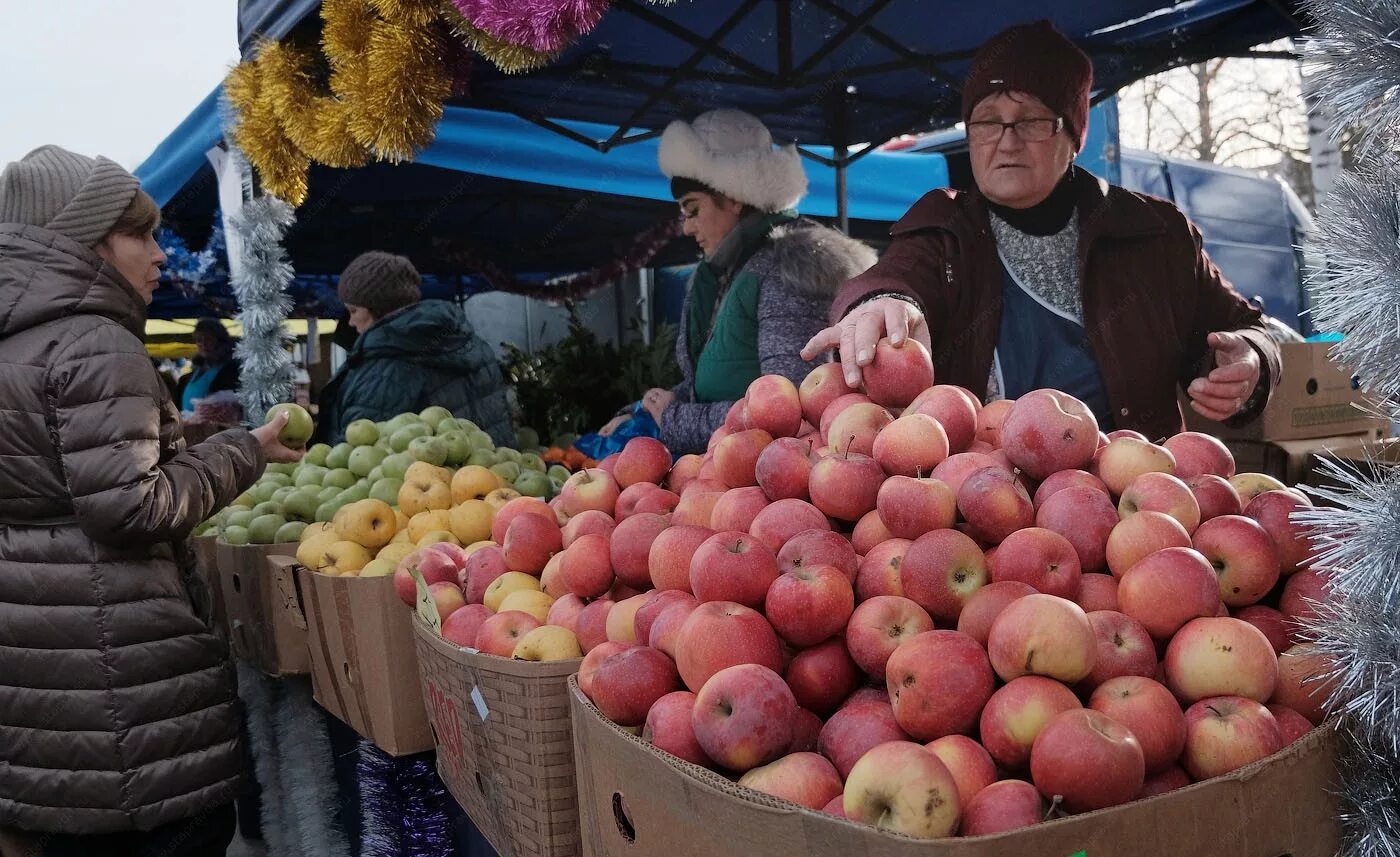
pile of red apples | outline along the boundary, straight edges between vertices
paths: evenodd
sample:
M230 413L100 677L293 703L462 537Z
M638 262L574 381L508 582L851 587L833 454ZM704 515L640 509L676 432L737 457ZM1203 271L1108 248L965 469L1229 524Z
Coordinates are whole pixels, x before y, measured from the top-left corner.
M656 439L636 438L618 455L573 476L553 503L560 529L546 540L560 550L543 563L541 589L557 598L549 620L573 630L584 653L577 681L604 716L678 758L739 778L738 783L804 806L921 838L991 834L1148 797L1236 770L1278 752L1323 719L1325 664L1298 641L1299 626L1327 597L1325 570L1309 566L1309 540L1289 516L1309 499L1262 474L1237 474L1229 449L1211 436L1187 431L1157 443L1129 430L1103 434L1084 403L1051 389L985 405L964 388L934 384L928 353L920 345L880 343L861 392L848 388L836 363L817 367L798 388L780 375L756 379L701 456L672 457ZM486 584L483 577L462 586L470 598Z

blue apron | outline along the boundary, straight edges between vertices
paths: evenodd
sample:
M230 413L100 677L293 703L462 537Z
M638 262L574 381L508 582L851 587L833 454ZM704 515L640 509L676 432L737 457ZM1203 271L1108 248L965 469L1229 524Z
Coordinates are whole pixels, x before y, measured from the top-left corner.
M998 343L995 353L995 369L999 387L1004 398L1014 399L1035 389L1052 388L1072 395L1085 403L1095 415L1100 429L1105 432L1113 430L1112 412L1091 346L1082 323L1047 302L1024 286L1005 256L1000 256L1003 278L1003 302Z

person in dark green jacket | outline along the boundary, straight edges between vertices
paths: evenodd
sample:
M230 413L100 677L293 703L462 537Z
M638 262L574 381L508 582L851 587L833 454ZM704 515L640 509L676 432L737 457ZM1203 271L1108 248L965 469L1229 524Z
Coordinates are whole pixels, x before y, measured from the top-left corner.
M458 306L446 301L421 299L421 277L408 258L374 250L356 257L341 275L337 293L349 312L349 323L360 333L343 365L322 391L315 440L328 443L343 442L346 427L357 418L383 422L403 412L417 412L434 405L449 409L456 417L470 419L502 446L514 442L505 383L493 350L473 329Z

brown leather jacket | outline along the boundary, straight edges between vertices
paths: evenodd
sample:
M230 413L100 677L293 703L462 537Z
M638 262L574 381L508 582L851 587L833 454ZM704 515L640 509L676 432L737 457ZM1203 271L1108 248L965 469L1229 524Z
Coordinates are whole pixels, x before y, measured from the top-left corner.
M0 827L81 834L147 829L187 818L234 800L243 771L240 713L228 651L197 612L187 578L182 541L195 526L250 486L264 467L259 445L245 429L230 430L186 450L177 413L141 342L146 312L140 296L92 250L46 229L0 224Z
M1218 331L1236 331L1247 338L1260 357L1262 390L1232 422L1246 422L1261 413L1280 375L1279 352L1256 311L1227 282L1205 252L1198 229L1171 203L1116 187L1087 175L1079 176L1080 266L1085 326L1118 428L1134 429L1157 441L1184 429L1177 391L1214 366L1206 335ZM979 194L940 189L926 194L891 230L893 241L876 266L842 286L831 308L832 324L873 294L894 292L912 297L922 306L930 328L936 380L985 394L1000 327L1002 304L1002 273L984 202Z

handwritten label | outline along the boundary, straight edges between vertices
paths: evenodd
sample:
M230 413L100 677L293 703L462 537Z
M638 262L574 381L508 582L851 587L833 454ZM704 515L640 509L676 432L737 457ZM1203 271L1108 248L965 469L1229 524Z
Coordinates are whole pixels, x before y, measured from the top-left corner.
M290 615L290 620L295 627L301 630L307 630L306 620L297 593L295 583L291 576L292 572L287 567L274 565L273 579L278 591L281 596L284 610Z
M474 686L471 692L470 697L476 708L479 717L484 723L489 719L489 711L479 687Z
M420 571L415 567L410 570L417 590L416 611L420 619L433 630L436 635L441 636L441 619L433 596Z

